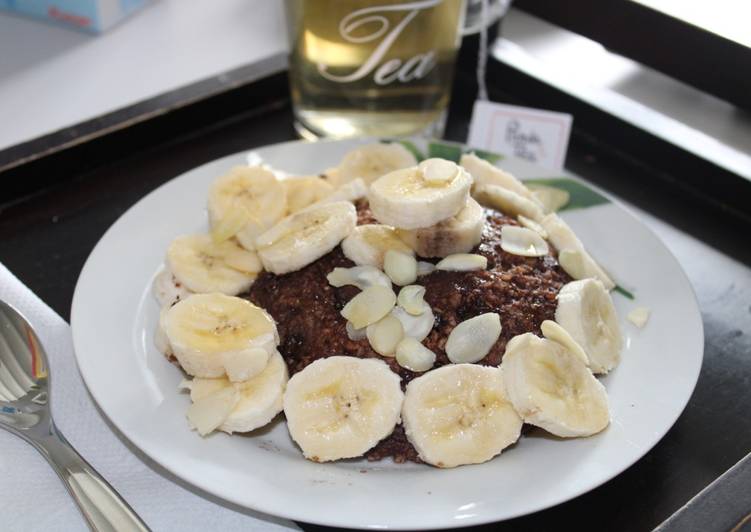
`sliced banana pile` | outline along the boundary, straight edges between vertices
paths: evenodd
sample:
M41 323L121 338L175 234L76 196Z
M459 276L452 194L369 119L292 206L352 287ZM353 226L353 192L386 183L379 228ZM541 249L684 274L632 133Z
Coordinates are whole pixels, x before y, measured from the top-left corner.
M569 201L569 193L553 187L538 185L527 186L511 174L470 153L462 156L459 164L473 176L472 195L479 203L496 209L507 215L516 217L525 231L512 227L503 227L501 237L503 249L510 253L525 256L545 256L548 252L547 240L557 248L559 265L573 278L578 280L591 278L600 280L608 291L616 286L608 275L587 252L581 242L572 230L555 212Z
M171 351L187 375L204 378L216 378L226 376L233 382L242 382L262 372L279 342L275 322L265 311L244 299L217 293L191 295L168 309L162 314L161 323Z
M275 322L266 312L244 299L219 293L193 294L161 310L158 339L163 350L173 355L183 370L194 379L182 383L182 387L189 390L192 404L187 414L190 425L203 436L217 429L226 432L247 432L268 424L282 409L282 396L288 378L286 364L276 349L279 343Z
M501 367L508 396L515 409L525 422L538 426L559 437L583 437L598 433L609 424L610 418L607 396L604 386L595 378L581 357L561 344L547 339L541 339L530 332L513 338L508 342Z
M463 168L450 161L435 158L423 161L417 166L394 171L383 176L373 182L368 190L368 201L374 216L382 223L395 228L397 236L421 257L444 257L452 254L468 252L480 242L485 217L481 206L468 196L473 179Z

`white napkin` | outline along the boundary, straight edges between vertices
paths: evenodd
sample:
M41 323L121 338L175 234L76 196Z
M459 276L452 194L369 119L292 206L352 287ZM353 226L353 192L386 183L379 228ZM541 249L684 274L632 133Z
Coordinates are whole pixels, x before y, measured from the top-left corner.
M122 495L153 531L259 530L299 530L294 523L231 505L186 484L161 468L124 441L105 420L94 404L81 378L74 358L70 328L67 323L0 264L0 299L12 305L28 318L39 335L48 355L52 379L52 409L56 424L81 455ZM84 521L62 483L41 455L27 443L4 430L0 430L0 529L17 531L88 531Z

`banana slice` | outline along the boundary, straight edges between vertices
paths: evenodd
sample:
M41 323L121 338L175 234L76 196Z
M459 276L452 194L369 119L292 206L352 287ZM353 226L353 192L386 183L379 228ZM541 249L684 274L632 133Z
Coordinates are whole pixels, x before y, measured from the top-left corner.
M162 308L168 307L181 300L184 299L193 293L177 280L169 269L165 267L155 278L152 285L152 293Z
M327 176L337 185L342 185L360 177L366 185L371 183L382 176L395 170L415 166L417 161L412 153L399 143L375 143L361 146L348 152L344 157L334 172L327 171Z
M164 354L166 357L170 358L172 354L172 349L169 343L169 340L165 331L164 322L165 317L170 307L168 306L163 306L160 312L159 319L154 334L154 345L160 353Z
M582 348L588 357L591 370L595 373L607 373L618 364L623 344L616 311L611 297L600 281L591 278L567 283L559 292L555 320Z
M334 192L334 187L325 180L317 176L293 176L280 181L286 193L287 212L292 213L296 212L310 205L326 198Z
M258 254L266 270L276 274L282 274L301 269L329 252L351 233L356 225L357 217L355 208L350 202L340 202L314 204L283 219L256 239Z
M256 254L239 246L235 240L215 241L211 236L202 234L177 237L169 246L166 259L167 268L181 285L192 293L205 293L218 292L230 295L235 295L244 292L251 286L262 266Z
M305 457L316 462L321 462L361 456L393 431L400 418L400 413L404 397L400 385L400 378L381 360L339 356L333 356L315 361L290 379L284 397L284 411L291 437L301 448Z
M342 241L341 246L345 256L359 266L372 266L383 269L385 253L390 250L400 251L414 256L413 250L399 238L395 229L386 225L374 224L359 225Z
M340 186L330 195L318 202L321 203L329 203L337 201L346 201L354 203L356 201L367 196L368 188L363 179L357 178Z
M469 252L480 242L485 220L484 210L475 200L469 197L465 207L455 216L430 227L413 230L397 230L398 236L412 248L420 257L445 257L452 254Z
M515 411L506 394L502 373L499 368L467 364L456 364L435 369L411 381L407 387L402 414L406 436L418 452L421 459L430 464L444 468L486 462L519 439L523 421Z
M245 381L262 372L279 342L276 326L273 320L265 311L246 300L217 293L207 294L195 294L176 304L167 311L163 318L164 329L173 353L186 373L195 377L216 378L226 375L233 382Z
M471 176L459 166L441 159L427 159L415 167L397 170L383 176L372 183L368 195L369 204L374 216L382 223L398 228L407 230L429 227L454 216L465 207L472 182ZM445 164L452 165L454 173L450 179L433 180L433 168L440 167L440 173L445 172Z
M616 285L607 274L586 251L582 243L568 225L557 214L553 213L545 216L540 223L548 235L548 239L559 251L559 262L564 270L575 279L593 278L601 281L607 290L612 290Z
M467 170L472 176L474 180L475 186L494 185L511 191L521 196L529 199L533 199L533 194L521 181L511 174L478 157L473 153L462 155L459 164Z
M542 322L540 329L543 335L546 339L556 342L562 345L571 352L576 355L589 367L589 358L582 348L564 328L554 321L550 320L546 320Z
M545 216L542 208L536 201L511 190L496 185L488 184L475 186L473 193L474 198L481 204L496 209L509 216L522 216L538 222Z
M530 332L511 339L507 345L502 364L502 372L508 395L516 410L526 422L540 427L555 435L562 437L590 436L601 431L609 424L610 418L607 396L604 386L594 377L580 357L559 343L539 338Z
M517 220L521 226L534 231L540 235L544 239L548 239L548 234L546 230L539 223L532 220L522 215L518 215Z
M207 379L195 378L185 383L183 387L189 390L192 404L188 411L188 421L202 436L216 429L229 433L240 432L249 432L266 425L279 413L283 410L283 394L288 378L287 366L280 354L275 352L262 372L249 380L235 384L225 378ZM236 392L223 392L230 400L217 399L214 394L227 389L232 389ZM233 404L231 409L226 408L227 403Z
M212 236L216 241L220 242L235 236L242 245L253 251L255 238L283 217L286 211L286 195L284 187L269 170L261 167L245 167L239 166L234 168L227 174L215 180L209 192L208 209Z

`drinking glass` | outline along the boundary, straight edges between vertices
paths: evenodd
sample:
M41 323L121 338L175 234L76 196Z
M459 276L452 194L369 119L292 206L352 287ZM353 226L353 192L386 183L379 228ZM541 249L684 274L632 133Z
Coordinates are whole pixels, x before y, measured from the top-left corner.
M296 129L304 138L333 137L422 135L440 137L443 132L450 95L456 56L461 40L466 7L466 0L286 0L290 45L289 74Z

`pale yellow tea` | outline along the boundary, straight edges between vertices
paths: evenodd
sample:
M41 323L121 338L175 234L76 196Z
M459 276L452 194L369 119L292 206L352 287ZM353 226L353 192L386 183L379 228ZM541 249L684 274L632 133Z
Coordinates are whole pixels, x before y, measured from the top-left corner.
M392 136L418 134L440 136L443 129L453 75L455 56L460 43L465 0L287 0L287 12L291 43L290 64L290 83L297 127L305 137Z

